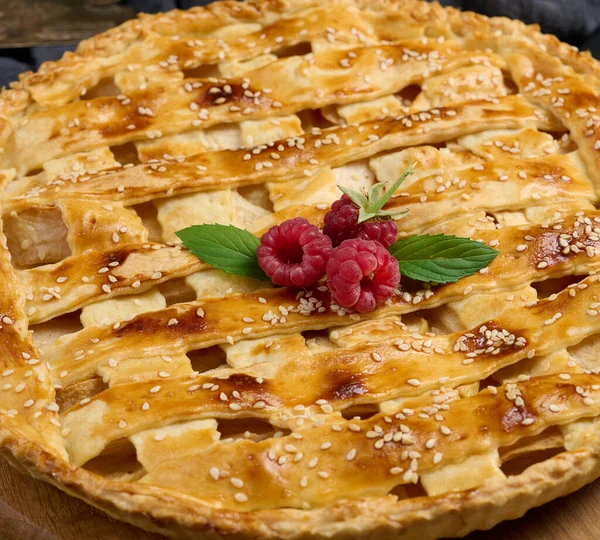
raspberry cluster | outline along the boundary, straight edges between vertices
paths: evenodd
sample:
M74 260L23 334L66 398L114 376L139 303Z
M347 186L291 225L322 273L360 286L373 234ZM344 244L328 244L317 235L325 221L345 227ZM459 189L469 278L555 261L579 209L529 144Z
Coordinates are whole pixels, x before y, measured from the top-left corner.
M312 285L326 274L328 287L331 293L332 301L344 308L362 313L371 311L391 297L400 283L400 272L398 262L386 249L395 242L398 231L395 223L389 216L374 214L371 218L360 222L361 207L345 194L331 206L324 219L323 232L302 217L288 220L269 229L261 238L257 252L258 264L277 286L306 287Z
M330 237L334 246L338 246L345 240L355 238L359 238L367 240L375 240L380 242L386 249L395 242L398 232L396 224L392 219L372 220L358 224L359 214L359 208L345 193L339 200L334 202L330 210L326 215L324 219L324 234Z

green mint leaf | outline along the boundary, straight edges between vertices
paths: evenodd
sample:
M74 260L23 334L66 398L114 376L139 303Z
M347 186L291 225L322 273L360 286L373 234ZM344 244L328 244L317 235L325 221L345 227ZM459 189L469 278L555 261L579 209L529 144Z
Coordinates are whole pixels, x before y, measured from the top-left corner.
M370 189L368 195L368 200L371 201L377 201L383 196L385 188L385 184L384 184L380 182L376 182Z
M363 194L345 187L340 185L336 186L345 194L360 208L366 207L367 203L367 198Z
M358 221L356 222L361 223L370 219L374 218L376 215L367 211L365 208L361 207L359 209Z
M375 185L370 191L367 205L366 206L367 214L378 215L383 207L389 200L395 192L409 175L413 174L416 162L408 167L400 177L383 195L381 194L383 187L375 189ZM359 223L361 223L361 219L359 218Z
M434 235L413 236L396 242L389 249L390 253L398 260L401 273L413 279L427 282L446 283L455 282L464 277L471 275L490 264L499 252L482 243L469 239L440 234Z
M188 248L190 252L201 260L227 273L250 277L261 280L269 280L258 264L256 250L259 244L259 239L248 231L232 226L228 226L217 224L206 224L188 227L175 233L182 241L184 246Z
M410 211L407 209L400 209L402 210L379 211L378 216L389 217L390 217L395 220L399 220L400 219Z

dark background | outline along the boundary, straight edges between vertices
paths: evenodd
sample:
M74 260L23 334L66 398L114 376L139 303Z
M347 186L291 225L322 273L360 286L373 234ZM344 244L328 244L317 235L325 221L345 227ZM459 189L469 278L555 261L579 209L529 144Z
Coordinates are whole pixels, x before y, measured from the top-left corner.
M478 12L487 15L500 15L522 20L528 23L536 22L541 25L544 32L557 35L560 39L584 49L589 49L595 57L600 58L600 0L441 0L440 3ZM48 60L55 60L61 57L64 51L74 49L75 44L62 46L4 49L0 49L0 87L18 79L18 74L30 70L36 70L41 63ZM141 11L151 13L179 8L184 9L194 6L209 4L211 0L122 0L120 3L132 9L132 13ZM7 0L0 0L0 31L2 27L2 9ZM56 0L37 0L51 3ZM22 0L24 7L28 0ZM72 0L76 3L82 0Z

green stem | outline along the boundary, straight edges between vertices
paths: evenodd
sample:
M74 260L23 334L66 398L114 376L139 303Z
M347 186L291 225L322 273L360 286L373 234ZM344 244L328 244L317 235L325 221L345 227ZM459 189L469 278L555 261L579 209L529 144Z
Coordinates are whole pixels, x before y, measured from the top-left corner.
M416 166L416 162L407 168L397 181L393 184L391 188L387 190L385 194L378 200L374 206L370 206L368 210L369 212L374 214L380 211L383 207L389 200L392 196L394 192L398 189L405 179L414 172L414 167Z

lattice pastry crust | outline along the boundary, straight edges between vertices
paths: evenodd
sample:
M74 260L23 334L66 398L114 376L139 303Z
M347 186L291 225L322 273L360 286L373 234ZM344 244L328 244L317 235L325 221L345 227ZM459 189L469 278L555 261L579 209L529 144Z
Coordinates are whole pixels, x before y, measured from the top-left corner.
M240 3L224 1L191 10L143 17L86 41L58 62L47 63L0 94L0 176L3 236L0 251L0 449L14 465L123 520L177 538L429 538L457 536L523 515L527 509L575 490L600 475L600 273L600 210L596 210L600 181L600 67L588 56L529 26L505 19L491 19L415 0L252 0ZM325 287L299 292L213 270L181 247L174 232L195 223L230 223L257 233L299 214L319 225L342 185L357 190L392 181L414 160L420 165L389 204L411 211L398 224L401 236L440 232L471 237L501 252L490 266L454 284L430 287L403 280L397 295L373 312L359 316L334 306Z

